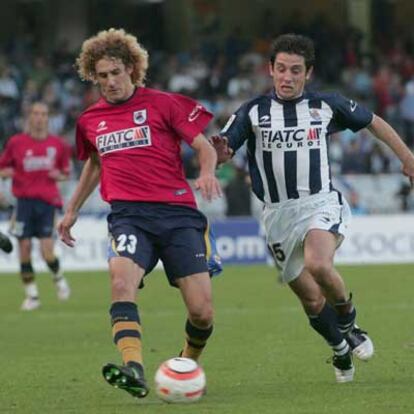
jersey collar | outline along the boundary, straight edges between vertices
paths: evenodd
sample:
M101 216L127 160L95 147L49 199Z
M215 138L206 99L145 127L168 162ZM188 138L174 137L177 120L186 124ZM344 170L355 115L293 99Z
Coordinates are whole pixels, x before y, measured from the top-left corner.
M117 106L124 104L132 99L137 93L137 92L140 88L136 86L135 86L132 94L126 99L122 101L114 103L112 102L107 101L104 97L102 97L103 99L108 105Z
M271 92L270 93L271 98L275 100L279 103L282 104L286 104L290 103L295 104L301 101L305 98L305 90L299 97L289 100L285 100L278 97L274 88L273 88Z

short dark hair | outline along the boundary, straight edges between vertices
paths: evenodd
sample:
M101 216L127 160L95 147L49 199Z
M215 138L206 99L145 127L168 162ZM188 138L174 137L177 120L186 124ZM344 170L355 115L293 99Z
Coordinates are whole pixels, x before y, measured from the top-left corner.
M314 65L315 59L315 49L313 40L308 37L301 35L290 33L278 36L273 42L271 48L270 57L270 61L273 67L277 53L284 52L290 54L296 54L304 57L305 65L307 70Z

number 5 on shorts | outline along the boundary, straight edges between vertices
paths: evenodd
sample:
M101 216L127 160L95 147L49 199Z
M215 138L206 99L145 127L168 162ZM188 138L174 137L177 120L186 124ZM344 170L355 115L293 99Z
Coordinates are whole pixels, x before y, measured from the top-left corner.
M284 261L286 257L285 254L281 248L281 243L275 243L270 245L268 245L272 255L273 255L274 259L279 262L283 262Z

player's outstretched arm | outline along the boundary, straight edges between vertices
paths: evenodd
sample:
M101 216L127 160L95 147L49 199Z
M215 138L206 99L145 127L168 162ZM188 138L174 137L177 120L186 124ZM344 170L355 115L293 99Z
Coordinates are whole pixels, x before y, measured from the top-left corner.
M372 134L389 146L400 160L402 164L402 168L403 174L410 178L412 188L414 181L414 156L410 150L395 130L385 121L380 117L374 114L372 121L368 128Z
M199 134L193 141L192 148L196 151L200 167L200 176L196 179L195 184L196 189L200 191L203 198L209 201L222 195L221 188L219 182L215 176L215 170L217 162L217 156L215 150L203 134Z
M75 240L71 233L71 229L77 220L79 210L90 195L98 185L100 178L100 172L101 168L99 158L97 154L93 153L89 159L85 163L77 186L73 195L67 205L65 215L58 225L58 232L61 239L68 246L73 247Z

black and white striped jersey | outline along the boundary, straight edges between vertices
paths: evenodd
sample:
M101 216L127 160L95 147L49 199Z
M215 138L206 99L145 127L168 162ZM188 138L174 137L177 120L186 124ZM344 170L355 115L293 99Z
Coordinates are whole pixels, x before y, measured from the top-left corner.
M220 134L228 138L229 146L236 152L247 140L247 152L253 191L259 199L266 203L275 203L291 199L295 199L318 193L330 192L332 189L328 151L328 139L332 133L349 128L355 132L369 125L373 117L373 113L355 102L335 93L323 93L309 92L294 100L288 101L280 100L273 92L267 95L263 95L245 103L231 116Z

